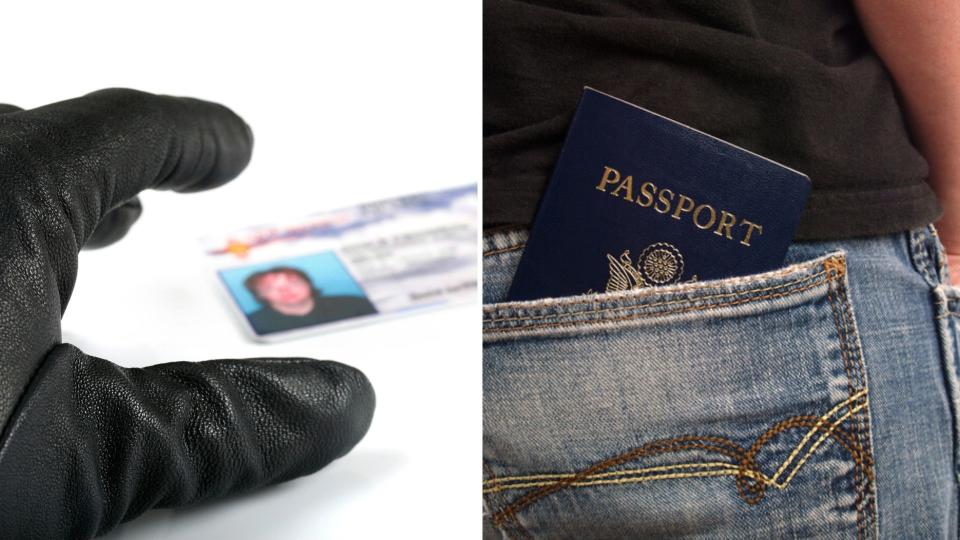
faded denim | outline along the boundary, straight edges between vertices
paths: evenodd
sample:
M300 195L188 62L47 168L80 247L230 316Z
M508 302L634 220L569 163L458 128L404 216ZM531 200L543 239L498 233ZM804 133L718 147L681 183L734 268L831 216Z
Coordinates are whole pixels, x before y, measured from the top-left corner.
M510 303L502 302L527 237L524 231L499 232L484 238L484 531L487 538L957 538L957 407L960 396L957 373L960 290L950 285L944 250L932 225L897 234L822 242L794 242L779 270L741 277L628 291Z

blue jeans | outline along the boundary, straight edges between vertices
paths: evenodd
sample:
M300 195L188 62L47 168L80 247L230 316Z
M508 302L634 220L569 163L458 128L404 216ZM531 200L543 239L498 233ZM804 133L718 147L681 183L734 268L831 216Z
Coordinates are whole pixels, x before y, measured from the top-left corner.
M487 538L625 538L650 537L745 538L956 538L958 525L957 442L959 289L950 285L943 248L932 225L896 234L834 241L792 243L782 269L748 276L628 291L519 302L502 302L527 238L523 231L495 233L484 238L484 531Z

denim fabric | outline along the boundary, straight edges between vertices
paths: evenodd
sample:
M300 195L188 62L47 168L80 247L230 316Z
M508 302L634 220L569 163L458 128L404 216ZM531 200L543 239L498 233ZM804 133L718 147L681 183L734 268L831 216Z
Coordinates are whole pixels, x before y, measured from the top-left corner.
M950 285L945 254L932 225L896 234L825 242L794 242L781 269L749 276L636 290L519 302L502 302L527 237L524 231L499 232L484 238L484 531L487 538L626 538L649 537L726 538L957 538L957 407L960 396L957 373L960 290Z

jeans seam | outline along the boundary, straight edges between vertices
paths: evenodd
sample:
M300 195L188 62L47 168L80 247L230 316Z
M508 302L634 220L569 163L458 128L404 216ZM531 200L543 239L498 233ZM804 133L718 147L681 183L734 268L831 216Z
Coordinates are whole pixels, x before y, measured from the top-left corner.
M866 388L865 373L862 364L862 358L856 343L850 343L850 335L847 328L852 320L852 313L849 307L849 300L841 286L835 291L832 284L828 284L827 298L830 304L840 347L840 352L848 382L847 387L849 395L853 396L857 388ZM854 485L856 493L855 508L857 516L858 539L863 538L867 529L867 522L871 521L876 525L875 508L872 504L873 498L873 489L872 484L873 472L868 470L862 476L856 473ZM869 423L862 418L870 413L865 406L857 415L851 410L851 430L857 439L859 446L872 455L869 444L864 438L864 428L869 429ZM837 305L843 304L843 312ZM876 526L871 531L876 534Z
M828 286L827 298L830 304L836 330L840 347L840 352L847 378L847 382L848 394L852 394L854 390L849 357L846 345L845 335L841 328L838 313L833 295L832 286ZM862 479L859 473L855 472L854 477L854 488L856 495L854 505L857 518L857 536L858 540L863 537L863 510L862 506L865 498L862 486ZM862 446L862 439L860 436L860 426L856 418L851 418L852 432Z
M847 287L843 287L839 291L841 302L846 313L845 337L851 342L849 350L853 357L853 361L859 376L859 382L865 389L868 385L868 376L859 341L859 335L854 328L855 322L852 306L848 296ZM872 432L870 428L870 407L866 407L855 416L859 432L861 447L872 456ZM867 498L865 507L866 519L872 520L877 528L875 499L876 498L875 485L872 479L873 475L872 470L865 483L864 489Z

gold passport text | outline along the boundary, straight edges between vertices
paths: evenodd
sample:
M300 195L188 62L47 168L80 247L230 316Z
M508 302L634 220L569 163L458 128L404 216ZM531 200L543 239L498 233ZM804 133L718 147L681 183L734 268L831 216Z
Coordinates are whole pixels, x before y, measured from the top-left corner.
M762 235L763 226L743 218L739 218L733 213L723 209L718 210L709 204L696 202L693 198L666 188L660 188L652 182L646 180L638 186L636 197L634 197L634 180L632 174L623 178L619 170L609 166L604 166L602 175L596 189L646 208L652 207L655 212L668 215L677 220L682 220L685 215L689 217L694 225L700 230L712 230L715 235L731 240L738 239L740 244L749 247L753 235Z

